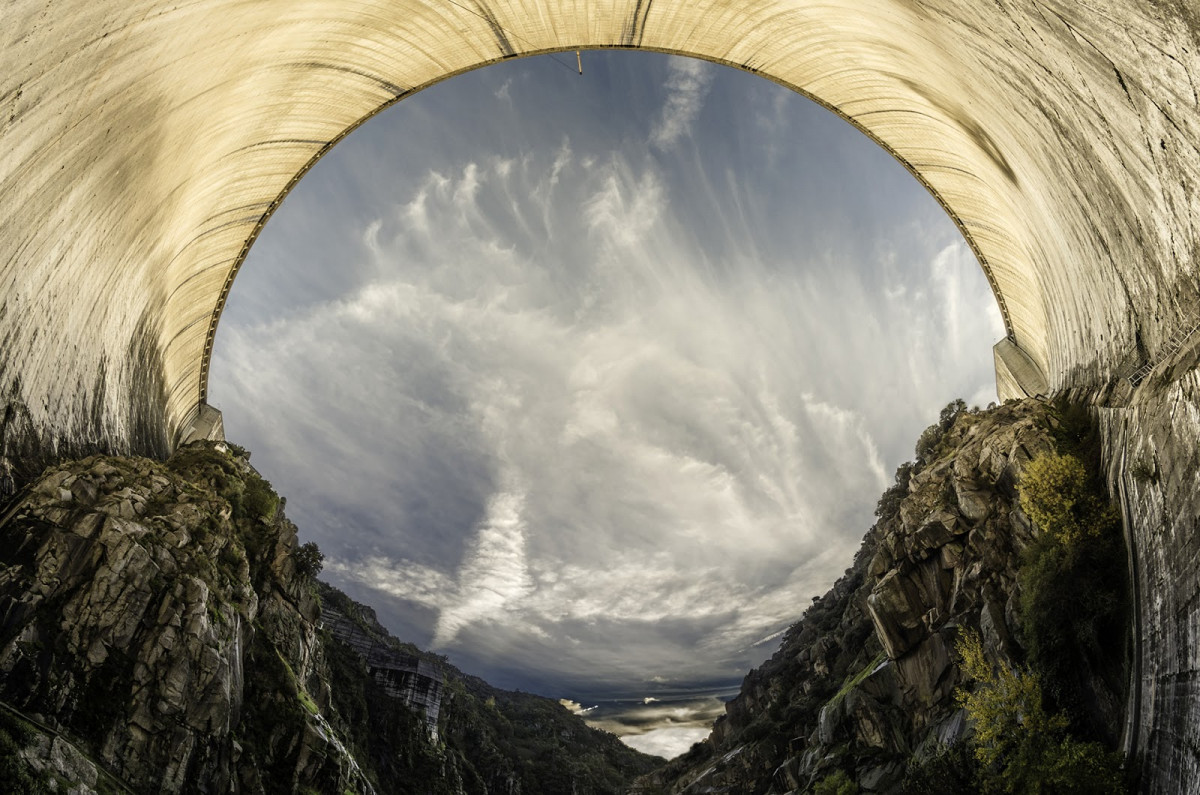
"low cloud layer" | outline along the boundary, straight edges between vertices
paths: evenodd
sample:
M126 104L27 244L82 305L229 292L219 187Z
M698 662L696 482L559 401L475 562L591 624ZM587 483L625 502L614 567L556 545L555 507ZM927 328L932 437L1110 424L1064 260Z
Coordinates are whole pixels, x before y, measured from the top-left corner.
M578 700L728 686L773 650L770 639L841 573L870 523L873 504L921 430L948 399L993 400L990 346L1003 332L978 265L935 203L881 151L817 107L757 78L695 62L613 53L590 57L585 81L571 83L539 60L466 75L401 104L340 145L299 187L256 245L224 316L216 348L212 392L232 438L254 449L254 462L289 498L288 513L327 554L327 579L373 605L393 630L500 684ZM675 742L696 725L650 723L644 744Z
M561 703L593 727L615 734L627 744L645 753L670 758L686 752L691 746L707 737L715 720L725 713L725 701L716 695L701 695L692 697L680 697L665 701L648 697L639 702L610 702L588 705L564 699Z

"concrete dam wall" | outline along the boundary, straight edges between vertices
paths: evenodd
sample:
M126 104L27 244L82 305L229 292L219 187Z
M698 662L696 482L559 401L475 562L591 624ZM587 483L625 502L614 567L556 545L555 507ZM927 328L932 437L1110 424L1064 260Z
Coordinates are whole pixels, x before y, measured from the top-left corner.
M244 255L282 198L320 156L374 113L435 82L508 57L576 48L626 47L691 55L754 72L812 97L856 125L905 164L945 207L975 252L996 296L1009 334L994 352L1002 397L1074 389L1103 407L1114 490L1124 493L1139 591L1141 662L1129 742L1147 758L1150 791L1173 791L1200 786L1200 583L1195 501L1200 435L1192 330L1200 314L1200 12L1191 0L539 0L58 0L9 0L0 11L0 437L6 453L24 462L96 450L164 454L202 421L210 356L219 317ZM1126 470L1166 438L1172 453L1157 453L1163 478L1135 483Z

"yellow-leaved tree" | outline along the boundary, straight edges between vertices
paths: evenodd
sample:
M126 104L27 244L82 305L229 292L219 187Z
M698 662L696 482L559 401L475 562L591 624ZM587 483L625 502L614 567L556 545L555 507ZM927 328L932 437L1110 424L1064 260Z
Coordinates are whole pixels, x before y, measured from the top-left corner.
M1082 463L1075 456L1046 453L1037 456L1026 467L1020 482L1020 506L1041 532L1059 535L1069 543L1087 529L1082 520L1091 506L1086 504L1088 500L1087 473Z
M964 631L957 645L962 672L975 683L972 689L961 688L955 693L974 727L974 753L979 765L979 786L984 793L1009 793L1013 795L1057 795L1067 793L1101 795L1127 792L1120 768L1121 755L1106 752L1100 744L1079 742L1067 734L1067 719L1060 714L1050 714L1043 708L1041 686L1036 675L1027 670L1013 667L1002 661L994 665L987 660L980 638L975 632Z

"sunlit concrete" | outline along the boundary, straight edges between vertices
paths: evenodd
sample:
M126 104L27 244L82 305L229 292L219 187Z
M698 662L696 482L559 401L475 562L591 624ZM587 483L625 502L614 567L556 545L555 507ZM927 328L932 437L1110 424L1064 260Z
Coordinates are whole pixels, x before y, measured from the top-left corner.
M592 47L634 47L694 55L759 73L831 106L893 153L938 197L971 243L996 293L1020 367L1000 379L1006 394L1067 387L1099 387L1155 357L1175 328L1193 323L1197 311L1200 201L1198 13L1188 0L514 0L63 0L8 0L0 9L0 383L5 404L4 441L48 453L99 448L162 453L190 432L205 395L213 334L236 270L268 216L314 161L370 115L433 82L514 55Z
M1010 336L997 342L993 350L998 395L1005 399L1009 398L1044 397L1049 395L1050 391L1043 372L1037 365L1014 341Z

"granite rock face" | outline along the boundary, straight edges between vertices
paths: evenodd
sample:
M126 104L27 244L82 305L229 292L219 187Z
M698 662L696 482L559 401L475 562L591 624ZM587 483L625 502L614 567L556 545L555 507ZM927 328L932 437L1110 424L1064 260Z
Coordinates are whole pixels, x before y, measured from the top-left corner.
M936 443L880 500L878 523L868 532L851 568L787 633L778 653L749 676L706 742L638 784L646 792L780 793L805 791L837 769L852 770L862 792L895 792L911 759L927 759L968 736L970 728L953 695L962 680L953 649L960 629L978 630L989 657L1014 663L1021 661L1018 571L1020 552L1032 542L1036 532L1020 508L1015 485L1025 467L1038 453L1054 449L1047 405L1028 399L981 413L961 412Z
M186 449L165 465L144 460L95 457L49 470L10 513L0 531L6 563L0 571L0 698L83 745L98 762L135 790L168 792L220 788L215 781L248 792L261 791L266 770L288 787L315 786L337 791L364 784L353 760L319 730L315 715L301 718L300 692L322 694L322 653L314 626L320 604L294 564L295 528L270 501L258 506L245 496L245 483L262 483L244 460L205 446ZM248 704L245 693L259 690L264 656L274 669L287 670L286 695L265 694Z
M11 716L29 736L18 754L31 775L53 776L80 792L102 791L101 782L145 793L206 792L417 792L443 795L542 792L541 781L563 781L578 793L613 793L661 760L639 754L610 736L590 729L553 700L499 691L388 635L369 610L317 581L276 496L239 451L222 443L196 442L164 462L98 456L53 467L0 513L0 714Z
M368 627L376 623L373 612L361 611L358 622L336 607L339 602L330 591L326 591L326 598L323 604L321 624L335 639L349 647L363 659L369 675L388 697L399 700L407 707L423 714L430 737L437 740L439 718L445 683L443 672L439 666L419 656L400 652Z

